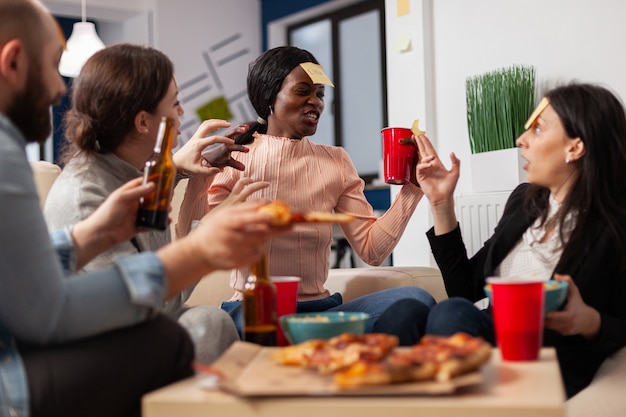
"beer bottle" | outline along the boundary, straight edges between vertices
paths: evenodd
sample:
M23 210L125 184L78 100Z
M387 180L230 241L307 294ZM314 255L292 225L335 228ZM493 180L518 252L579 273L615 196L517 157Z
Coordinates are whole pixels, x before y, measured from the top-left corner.
M151 182L155 183L155 190L147 196L140 199L140 204L137 216L137 227L142 228L164 230L168 227L168 219L170 202L173 193L176 173L176 169L172 160L171 149L172 144L176 131L174 127L174 119L167 117L163 117L160 123L153 154L145 163L143 180L144 184Z
M244 286L243 299L244 335L244 340L250 342L266 346L276 346L277 315L276 312L276 291L275 286L270 279L267 258L265 254L260 260L251 267L251 272Z

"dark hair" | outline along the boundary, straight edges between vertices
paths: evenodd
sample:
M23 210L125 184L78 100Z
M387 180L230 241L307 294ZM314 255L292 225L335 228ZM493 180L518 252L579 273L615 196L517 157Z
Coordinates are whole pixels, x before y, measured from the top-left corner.
M270 112L270 108L281 88L284 80L295 67L302 63L309 62L318 63L315 57L308 51L292 46L283 46L270 49L256 59L250 66L247 78L247 90L249 99L258 116L267 121ZM267 133L267 125L256 122L251 125L249 130L235 139L237 144L247 144L253 142L253 133L257 132L262 133Z
M65 134L70 146L64 150L63 159L65 163L78 152L91 153L106 153L114 151L121 143L124 136L133 129L135 116L141 111L154 112L167 92L174 75L173 65L168 56L153 48L123 43L110 46L96 53L87 61L73 85L71 96L71 107L65 116Z
M622 174L626 161L626 116L622 102L608 89L597 85L573 83L558 87L545 94L558 116L569 138L581 138L585 146L585 154L579 159L572 162L578 170L579 174L556 216L561 232L566 213L576 213L576 225L564 249L562 260L580 255L567 250L585 238L588 224L594 219L603 219L622 252L626 249L624 223L626 219L626 176ZM549 191L542 187L534 186L529 189L526 200L526 208L531 215L538 216L544 223L547 215Z

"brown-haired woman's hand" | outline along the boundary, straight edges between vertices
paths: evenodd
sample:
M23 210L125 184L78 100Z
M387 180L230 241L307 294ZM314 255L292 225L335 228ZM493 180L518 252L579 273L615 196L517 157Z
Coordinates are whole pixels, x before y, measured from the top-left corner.
M202 123L191 138L173 155L174 163L179 171L185 171L194 175L212 176L222 171L225 166L230 166L241 171L245 168L242 164L231 157L231 152L246 152L249 150L244 146L240 145L236 145L231 137L223 136L206 136L219 129L231 127L229 122L217 119L203 121ZM210 163L203 155L210 146L223 146L218 156ZM226 134L234 137L239 133L244 133L247 129L247 125L240 125L235 128Z

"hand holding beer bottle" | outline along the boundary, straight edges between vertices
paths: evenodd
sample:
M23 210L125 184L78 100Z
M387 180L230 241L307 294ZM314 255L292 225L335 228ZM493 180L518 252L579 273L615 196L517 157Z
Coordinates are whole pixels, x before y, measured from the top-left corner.
M176 168L173 162L171 153L172 149L173 136L176 132L174 128L174 119L167 117L163 117L160 124L155 145L153 154L146 162L144 168L144 184L151 182L155 183L155 190L147 196L140 199L140 206L137 215L137 226L140 228L166 230L168 223L170 202L173 194L176 172Z

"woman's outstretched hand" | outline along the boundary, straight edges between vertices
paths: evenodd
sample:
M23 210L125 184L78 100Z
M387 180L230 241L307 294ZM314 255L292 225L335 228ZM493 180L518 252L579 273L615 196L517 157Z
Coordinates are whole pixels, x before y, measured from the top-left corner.
M416 167L416 178L432 206L449 201L452 197L460 174L460 162L454 153L450 153L451 167L450 171L446 169L429 139L425 135L421 135L416 138L419 156L419 161Z
M434 223L434 229L435 235L440 235L445 234L453 230L457 227L457 221L454 209L454 192L460 173L460 162L454 153L450 153L451 169L447 170L439 158L436 151L428 138L424 135L420 135L416 139L419 155L419 161L416 168L416 178L419 183L422 190L430 202Z

